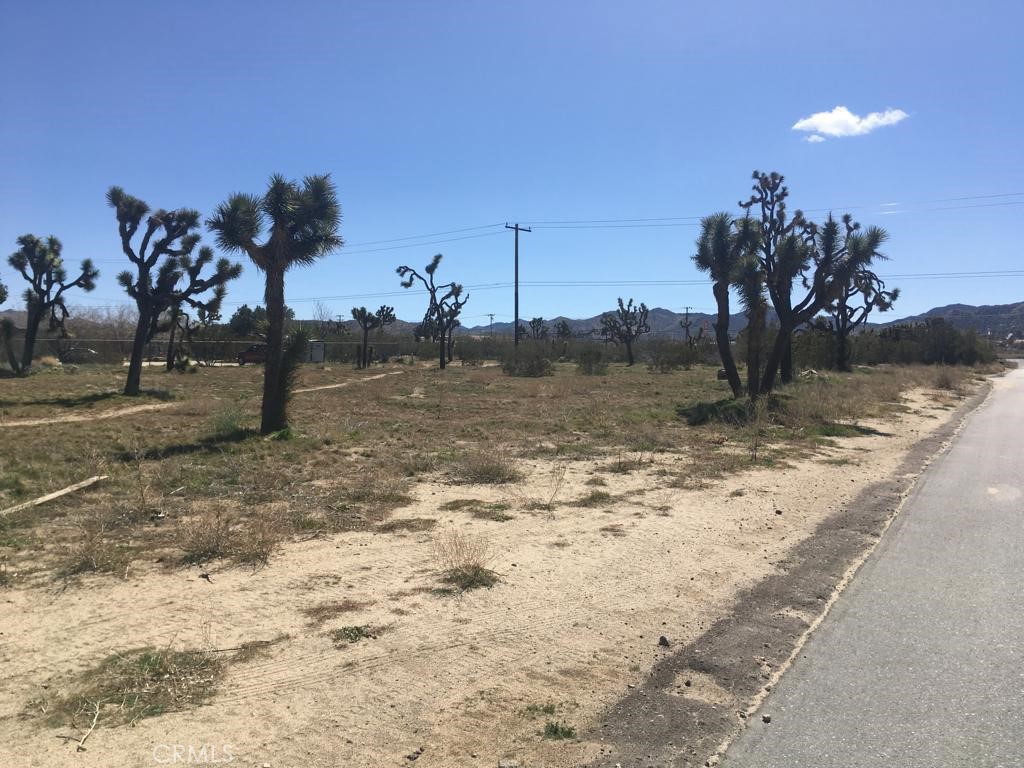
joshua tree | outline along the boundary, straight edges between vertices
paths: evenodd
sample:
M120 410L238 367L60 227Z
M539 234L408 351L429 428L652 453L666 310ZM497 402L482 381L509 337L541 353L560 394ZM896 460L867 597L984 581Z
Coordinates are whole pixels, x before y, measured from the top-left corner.
M198 257L193 261L191 255L201 238L197 230L200 222L199 211L188 209L169 211L160 209L151 213L148 204L127 194L120 187L112 186L107 193L108 204L115 209L123 251L135 267L136 273L126 270L118 275L118 281L135 303L138 316L124 395L139 395L143 352L146 344L162 329L161 317L175 305L187 305L216 315L226 292L226 283L241 274L241 266L224 258L217 260L213 274L204 279L200 274L214 259L214 251L207 246L200 247ZM137 247L131 242L141 227L144 233ZM200 297L212 290L213 296L205 300Z
M18 238L19 249L9 257L8 263L30 284L24 295L27 313L24 343L20 363L8 348L12 368L17 372L26 372L31 366L39 326L45 316L49 314L49 330L59 330L62 337L66 335L65 322L69 314L65 302L65 292L74 288L92 291L99 273L88 258L82 261L80 274L73 280L69 281L61 258L62 244L56 237L50 236L46 240L27 234Z
M342 246L344 242L338 232L341 214L335 188L328 175L306 176L300 184L276 174L270 178L267 190L263 195L234 194L218 207L207 225L215 234L219 245L229 251L244 251L265 275L265 299L268 319L267 348L260 432L267 434L283 430L287 425L288 378L283 359L285 314L284 285L285 272L294 265L307 266ZM265 232L263 244L255 242Z
M697 242L697 253L692 257L698 270L709 274L713 283L713 291L717 305L717 317L714 325L717 345L722 364L734 397L742 395L742 385L732 352L729 334L730 302L729 287L739 275L740 266L753 259L758 240L757 227L751 219L745 218L734 222L731 214L720 211L701 220L701 235Z
M601 334L606 342L621 343L625 345L629 367L634 364L633 343L642 335L650 331L648 320L649 311L645 304L641 303L635 307L632 297L625 305L619 297L617 311L601 314Z
M376 328L382 328L396 321L393 307L383 305L375 312L370 312L364 307L352 308L351 313L352 317L360 328L362 333L362 340L359 361L359 368L363 369L370 366L368 340L370 331Z
M790 191L783 185L784 177L776 172L765 173L754 170L752 178L755 182L752 195L747 201L738 203L747 211L756 206L760 211L759 255L768 293L780 323L775 347L769 356L761 391L769 391L773 388L776 372L781 368L782 383L791 382L793 375L792 350L792 334L796 327L792 302L793 283L810 265L815 228L798 209L791 218L787 214L786 200Z
M440 368L444 369L450 358L452 350L451 335L455 327L459 325L458 317L468 298L468 294L463 296L463 285L453 282L438 285L433 277L443 257L443 254L436 254L430 263L425 268L426 277L422 276L414 269L405 265L399 266L395 272L404 279L400 282L403 288L409 288L418 280L429 293L429 305L420 328L423 332L419 337L427 337L427 330L432 330L431 339L439 343L439 354Z
M733 279L747 318L747 394L751 401L755 401L761 392L761 357L767 310L767 302L765 296L765 278L762 265L757 258L745 258L737 265Z
M850 358L849 337L858 326L866 323L869 314L876 309L880 312L889 311L899 296L899 288L885 291L885 283L872 271L865 266L851 275L848 282L827 309L829 317L829 329L835 340L835 365L838 370L850 371ZM852 257L869 265L872 259L862 260L859 255L860 248L873 247L865 236L856 233L847 239L847 245ZM873 253L874 258L887 258L881 254Z
M166 370L171 371L174 367L177 357L184 343L187 354L192 355L191 349L192 341L196 333L220 321L220 313L210 313L204 305L197 308L195 318L183 310L180 304L176 304L170 311L168 344L166 358Z
M554 334L556 338L562 341L567 341L572 338L573 334L571 327L566 319L559 319L554 326Z
M545 340L549 335L550 331L543 317L534 317L529 322L529 330L531 338L535 340Z
M792 335L797 328L811 322L813 318L830 306L858 272L867 267L878 254L878 248L887 238L885 231L873 226L860 234L860 226L847 214L842 217L842 229L831 215L821 227L807 221L799 210L787 220L785 200L789 190L782 185L783 177L776 173L766 174L754 171L754 194L742 206L747 209L757 205L761 211L759 254L767 290L779 321L778 333L766 361L760 387L761 394L774 389L776 374L780 372L784 384L793 378ZM806 293L797 301L792 294L798 277Z

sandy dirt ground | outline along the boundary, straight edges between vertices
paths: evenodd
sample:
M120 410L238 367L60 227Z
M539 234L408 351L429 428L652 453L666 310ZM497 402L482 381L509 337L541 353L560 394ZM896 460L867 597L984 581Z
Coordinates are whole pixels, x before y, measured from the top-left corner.
M0 766L152 766L187 762L188 750L205 761L244 766L492 766L511 758L523 766L575 766L598 758L604 749L599 735L555 741L540 736L547 719L569 724L581 735L600 734L602 712L644 679L660 656L695 638L732 607L736 594L773 572L788 552L868 484L895 471L911 446L951 418L951 408L919 391L907 400L908 409L885 423L866 423L879 433L844 439L790 466L739 473L697 491L666 488L658 469L682 458L654 455L652 466L627 474L602 473L612 500L589 508L566 504L590 491L597 462L528 462L527 481L510 487L417 484L414 504L396 511L392 518L434 518L434 531L391 534L365 532L292 543L264 569L213 568L210 581L199 578L199 569L168 570L143 563L126 582L95 577L70 586L0 590ZM154 646L226 648L288 634L261 657L232 667L209 705L140 721L132 727L97 728L81 753L33 714L30 702L118 650ZM431 593L439 584L433 537L452 525L490 541L500 584L454 597ZM501 522L439 509L446 502L468 498L507 503L513 519ZM316 626L302 611L320 603L346 599L362 607ZM380 627L377 637L337 647L328 633L344 624ZM678 694L728 703L730 694L695 676ZM555 493L555 511L525 511L531 501L547 501ZM555 704L555 715L538 713L545 704Z

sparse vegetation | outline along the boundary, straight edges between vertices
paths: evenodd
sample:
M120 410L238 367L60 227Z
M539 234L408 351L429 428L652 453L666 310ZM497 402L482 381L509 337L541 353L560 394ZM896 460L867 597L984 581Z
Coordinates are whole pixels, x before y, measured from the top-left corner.
M507 453L500 451L479 449L463 453L458 459L454 468L455 477L460 482L470 484L505 484L515 482L522 478L522 473L518 468L513 457Z
M572 739L576 738L576 732L575 728L567 723L556 721L546 721L542 735L546 739L557 740Z
M72 692L40 700L34 704L33 710L42 713L49 724L55 726L61 725L84 729L93 723L108 727L133 724L143 719L200 705L213 696L226 669L226 661L215 654L201 651L177 651L167 648L146 647L110 655L97 666L81 675L72 687Z
M498 582L499 576L489 567L494 558L494 554L488 542L481 537L466 533L452 526L434 537L433 548L434 556L443 581L461 592L483 587L490 588Z
M379 630L367 625L347 625L331 631L330 635L335 644L339 646L347 644L351 645L365 639L376 639L379 634Z

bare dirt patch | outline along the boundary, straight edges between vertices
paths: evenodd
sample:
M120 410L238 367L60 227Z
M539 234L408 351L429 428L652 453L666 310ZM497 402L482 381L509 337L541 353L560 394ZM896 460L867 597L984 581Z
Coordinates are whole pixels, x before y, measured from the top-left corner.
M256 422L258 371L231 368L175 379L175 414L141 414L83 425L51 424L27 452L1 448L5 471L18 478L0 489L12 502L62 478L68 458L88 456L110 468L110 483L1 523L0 557L6 558L0 652L6 683L0 691L0 752L7 764L78 765L81 760L26 703L117 653L140 648L233 649L257 637L290 636L243 665L229 665L199 709L185 705L125 726L98 727L87 742L91 764L114 768L150 764L159 744L228 745L241 765L401 765L417 749L417 766L476 766L511 757L523 765L574 766L590 761L627 762L645 745L700 752L719 726L736 727L740 703L816 607L818 591L841 566L823 532L858 546L870 536L875 516L831 522L880 477L900 476L913 447L938 434L953 415L924 390L894 408L853 418L848 408L825 420L820 408L793 421L759 425L755 456L749 425L688 426L676 413L680 404L725 396L711 369L661 376L614 368L607 378L560 372L546 381L510 380L495 369L411 370L358 387L318 389L295 401L293 440L267 441L250 435L208 442L214 417L228 406L242 429ZM230 509L233 532L266 518L286 526L280 544L261 567L236 564L229 554L188 567L174 533L217 508ZM127 573L86 573L65 580L56 573L57 549L74 541L86 510L100 513L103 541L132 558ZM805 600L782 602L765 617L768 649L709 645L728 625L762 627L755 608L776 605L790 572L801 574ZM456 559L439 556L438 535L454 529L474 543L464 561L494 575L492 583L468 590L448 582ZM454 483L462 458L496 445L520 475L512 482ZM677 711L697 712L708 733L674 730ZM333 373L303 372L309 387L327 386ZM863 428L834 436L820 434L828 422ZM913 380L889 388L897 402ZM821 561L821 579L800 569ZM495 509L512 520L473 514ZM659 721L641 731L638 717ZM409 521L437 521L432 530Z

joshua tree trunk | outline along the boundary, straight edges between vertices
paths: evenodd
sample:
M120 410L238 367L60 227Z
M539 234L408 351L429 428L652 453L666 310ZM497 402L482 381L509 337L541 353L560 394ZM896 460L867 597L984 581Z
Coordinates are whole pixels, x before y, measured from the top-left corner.
M361 350L359 368L364 369L368 368L369 364L368 343L369 328L364 326L363 329Z
M439 334L439 347L440 351L439 360L440 368L445 369L447 361L447 338L443 327L442 327Z
M849 340L850 329L844 328L838 328L834 334L836 342L836 367L839 371L850 372L852 369L850 362L851 354Z
M32 307L31 302L27 312L25 335L21 361L19 373L23 374L28 372L31 367L38 332L38 328L43 314L38 307Z
M728 283L722 282L715 282L713 290L718 306L715 328L716 341L721 361L734 397L739 398L742 394L742 384L733 355L729 335L729 304Z
M271 267L266 274L265 300L268 320L267 347L261 419L261 433L265 435L282 430L286 427L284 382L282 381L283 365L283 337L285 314L284 287L284 270L279 267Z
M780 365L780 371L781 381L784 385L793 382L794 372L794 368L792 344L792 331L785 337L782 351Z
M634 365L634 357L632 345L632 341L627 339L625 342L625 345L627 354L628 366Z
M748 395L751 401L755 401L762 392L770 392L761 386L760 373L760 356L765 319L765 310L761 308L751 314L748 325L747 385ZM768 363L771 365L771 355ZM767 376L767 369L764 374Z
M792 327L786 324L780 324L775 340L766 362L762 380L760 384L760 392L769 393L774 389L776 377L787 349L791 350ZM793 363L790 358L790 366Z
M151 311L147 307L147 311L140 310L140 316L135 331L124 394L128 396L137 396L140 392L141 376L143 357L148 339L148 330L151 326L152 320L150 315Z
M166 370L169 371L173 370L175 359L175 340L177 325L178 312L175 308L172 313L168 345L166 355Z

